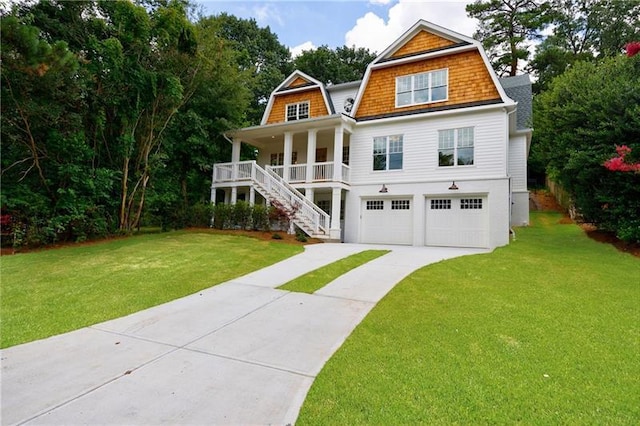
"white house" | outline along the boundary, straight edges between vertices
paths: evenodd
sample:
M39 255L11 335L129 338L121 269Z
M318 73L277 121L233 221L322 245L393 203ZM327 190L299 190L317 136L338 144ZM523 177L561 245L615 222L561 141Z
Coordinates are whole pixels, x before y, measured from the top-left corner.
M295 223L309 235L347 242L442 246L495 247L507 244L511 226L527 224L529 219L526 180L526 164L532 130L529 126L531 111L531 85L527 75L498 80L480 43L468 37L425 21L419 21L375 59L368 67L362 81L327 86L314 78L299 71L294 72L273 91L260 125L228 133L233 143L232 162L213 165L212 202L224 192L224 202L234 203L241 199L254 203L272 203L295 210ZM258 149L257 161L240 161L240 143L250 144Z

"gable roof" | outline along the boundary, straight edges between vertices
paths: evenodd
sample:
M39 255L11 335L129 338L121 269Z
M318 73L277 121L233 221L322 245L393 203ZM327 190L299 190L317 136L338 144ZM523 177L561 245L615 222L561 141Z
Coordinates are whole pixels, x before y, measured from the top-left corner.
M322 94L325 105L330 114L334 114L333 104L329 101L329 97L325 86L323 83L301 71L295 70L279 85L275 89L271 94L266 108L261 121L262 125L266 124L274 102L275 96L285 93L293 93L301 91L305 91L314 88L319 88Z
M408 30L379 55L368 66L354 104L352 115L356 116L370 77L372 70L411 62L440 57L462 52L475 51L479 52L483 62L503 103L513 104L512 100L508 97L500 83L480 42L469 37L458 33L424 20L419 20ZM430 42L413 43L418 50L413 51L409 50L405 53L402 49L413 42L418 37L428 38L421 33L431 34Z
M517 108L516 127L518 130L522 130L531 128L532 108L532 85L528 74L526 74L498 79L508 97L517 102L518 106Z

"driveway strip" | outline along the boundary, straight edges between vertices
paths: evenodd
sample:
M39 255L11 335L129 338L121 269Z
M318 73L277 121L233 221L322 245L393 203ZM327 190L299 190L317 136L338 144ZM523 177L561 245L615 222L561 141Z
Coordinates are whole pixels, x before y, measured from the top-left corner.
M489 250L337 244L305 245L305 252L266 268L186 297L127 316L68 333L2 350L1 424L292 424L315 377L326 362L379 300L403 278L420 267L447 258L486 252ZM312 295L282 291L274 288L293 278L359 251L378 248L391 249L390 253L352 270Z

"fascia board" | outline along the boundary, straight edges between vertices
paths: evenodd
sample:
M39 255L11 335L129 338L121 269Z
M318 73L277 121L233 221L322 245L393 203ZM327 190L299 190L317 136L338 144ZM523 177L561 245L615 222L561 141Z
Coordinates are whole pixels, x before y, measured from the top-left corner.
M498 104L484 105L480 106L431 112L426 112L418 114L405 115L357 122L357 127L361 127L382 124L406 121L418 120L428 118L428 119L437 118L445 116L456 115L493 110L494 109L504 109L509 106L502 103L496 103Z

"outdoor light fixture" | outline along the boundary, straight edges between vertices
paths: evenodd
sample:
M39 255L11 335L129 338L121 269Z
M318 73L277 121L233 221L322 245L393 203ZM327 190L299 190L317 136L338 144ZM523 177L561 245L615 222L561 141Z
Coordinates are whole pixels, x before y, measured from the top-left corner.
M379 193L387 193L388 191L388 189L384 183L379 191Z
M455 181L452 181L452 185L447 189L452 190L457 190L459 189L457 185L456 186Z

